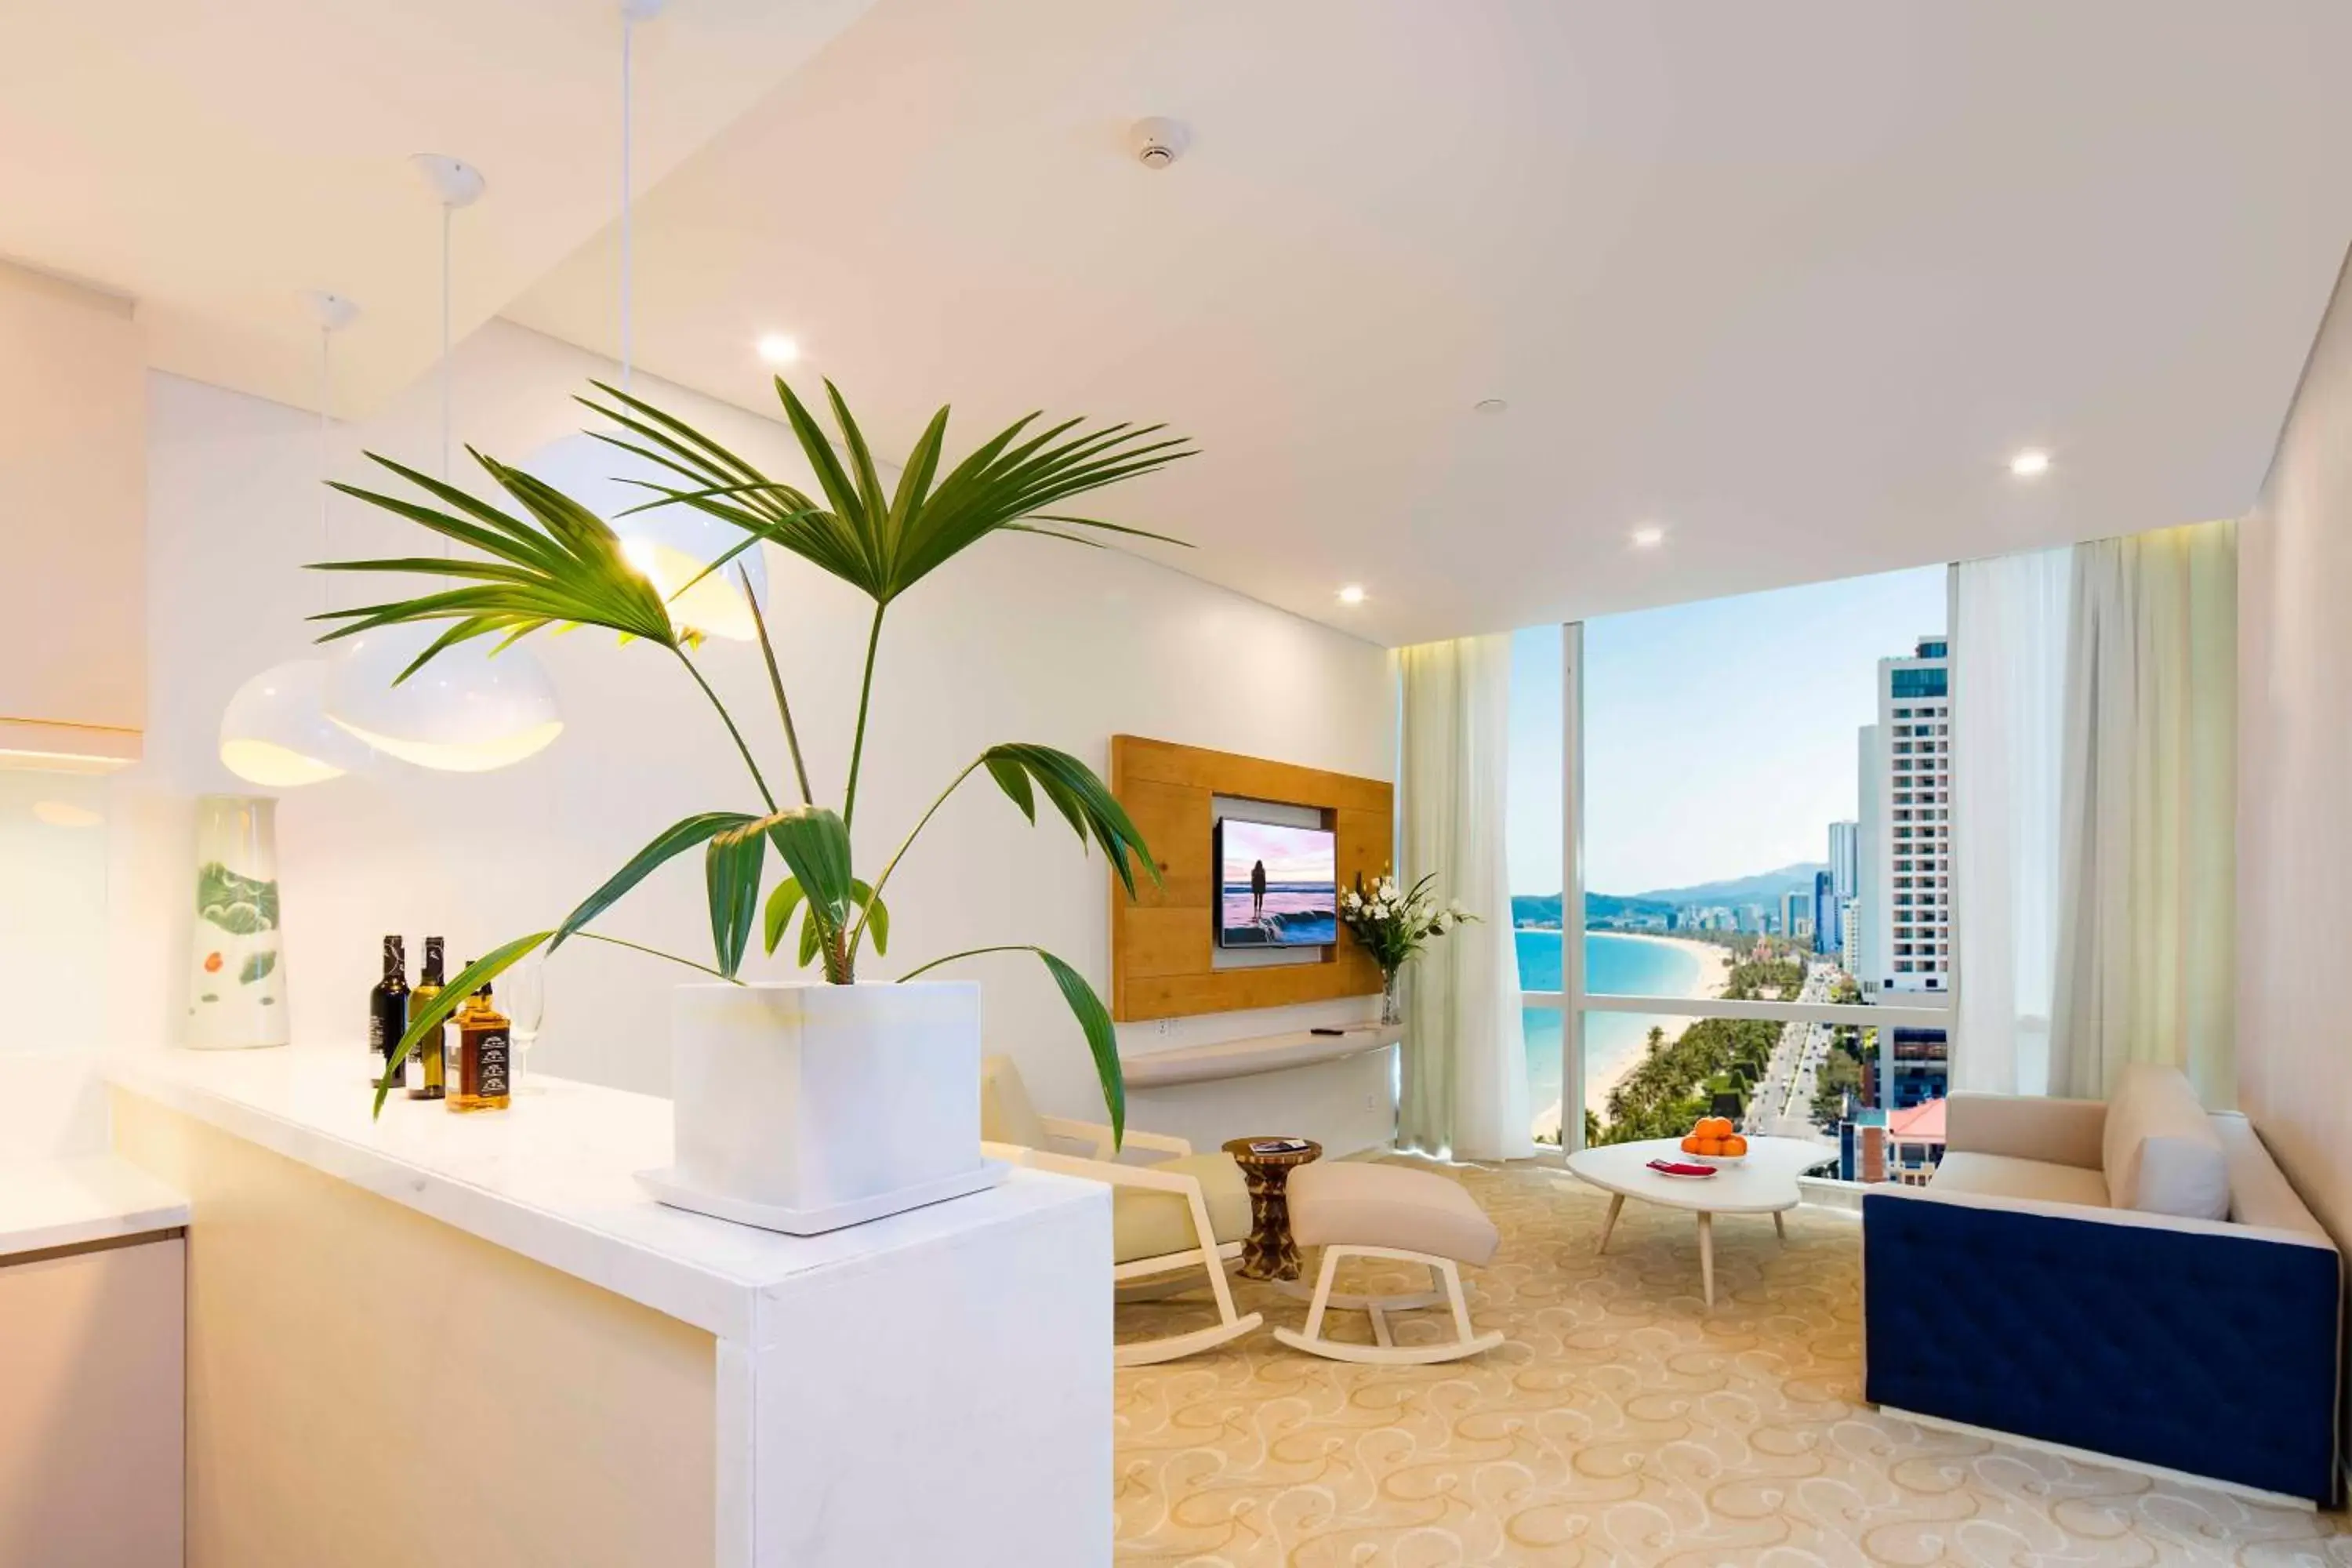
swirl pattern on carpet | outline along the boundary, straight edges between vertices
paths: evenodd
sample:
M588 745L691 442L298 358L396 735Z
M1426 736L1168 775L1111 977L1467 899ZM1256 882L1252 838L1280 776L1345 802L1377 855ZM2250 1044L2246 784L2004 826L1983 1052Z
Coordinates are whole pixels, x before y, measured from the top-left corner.
M1592 1251L1607 1200L1550 1164L1433 1168L1465 1184L1501 1228L1504 1242L1491 1268L1465 1272L1477 1329L1503 1329L1507 1342L1481 1358L1422 1368L1332 1363L1278 1345L1269 1329L1303 1323L1305 1304L1263 1285L1235 1280L1241 1310L1263 1311L1266 1327L1216 1352L1118 1373L1116 1485L1118 1562L1185 1568L1451 1568L1463 1564L1690 1565L2168 1563L2352 1563L2352 1538L2340 1516L2246 1503L2218 1491L1913 1425L1860 1404L1859 1226L1853 1215L1806 1208L1790 1213L1785 1248L1766 1217L1724 1216L1716 1223L1717 1307L1704 1309L1692 1215L1629 1201L1605 1256ZM1205 1322L1205 1288L1196 1295L1118 1309L1121 1340L1152 1337ZM1442 1312L1407 1314L1396 1327L1400 1344L1451 1336ZM1333 1313L1334 1337L1370 1340L1361 1314ZM1419 1289L1417 1271L1382 1265L1393 1289ZM1340 1289L1380 1288L1382 1274L1368 1264Z

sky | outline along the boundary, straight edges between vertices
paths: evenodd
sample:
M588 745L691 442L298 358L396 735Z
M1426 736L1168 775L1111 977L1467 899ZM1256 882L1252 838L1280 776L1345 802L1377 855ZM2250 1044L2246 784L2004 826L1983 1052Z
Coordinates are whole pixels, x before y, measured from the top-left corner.
M1875 721L1875 660L1908 654L1918 637L1946 629L1947 568L1935 566L1593 619L1585 624L1585 885L1590 891L1625 895L1744 876L1826 857L1828 823L1855 816L1858 729ZM1514 893L1553 893L1561 888L1560 738L1561 630L1543 626L1514 635L1507 849Z
M1334 839L1320 831L1253 823L1227 816L1223 819L1223 881L1247 887L1254 864L1263 859L1270 882L1336 885Z

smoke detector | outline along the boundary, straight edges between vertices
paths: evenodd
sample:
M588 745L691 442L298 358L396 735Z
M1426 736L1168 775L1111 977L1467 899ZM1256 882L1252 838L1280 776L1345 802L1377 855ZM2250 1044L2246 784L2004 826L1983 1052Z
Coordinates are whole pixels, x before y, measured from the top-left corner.
M1146 168L1157 170L1168 168L1182 155L1189 140L1186 129L1180 121L1161 117L1150 117L1137 121L1129 129L1129 143L1137 158Z

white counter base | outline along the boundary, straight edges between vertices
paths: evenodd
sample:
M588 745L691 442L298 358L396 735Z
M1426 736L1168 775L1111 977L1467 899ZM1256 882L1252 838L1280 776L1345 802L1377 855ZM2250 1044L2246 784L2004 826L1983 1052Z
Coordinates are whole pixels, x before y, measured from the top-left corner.
M718 1342L717 1561L724 1568L857 1568L938 1563L1045 1568L1108 1563L1111 1534L1111 1315L1108 1188L1024 1170L985 1192L815 1237L780 1236L663 1206L633 1174L671 1163L667 1100L545 1078L531 1079L508 1112L456 1116L437 1103L394 1100L372 1120L363 1060L352 1050L293 1049L230 1054L152 1051L110 1058L107 1077L120 1088L710 1333ZM189 1221L191 1247L203 1247L202 1205Z

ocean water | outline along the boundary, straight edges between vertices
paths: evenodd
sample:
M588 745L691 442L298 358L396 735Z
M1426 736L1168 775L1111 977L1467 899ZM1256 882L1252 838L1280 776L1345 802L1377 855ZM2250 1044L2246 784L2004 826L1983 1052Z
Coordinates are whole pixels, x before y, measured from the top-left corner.
M1605 932L1588 932L1585 938L1586 989L1592 994L1697 995L1706 968L1696 956L1668 943ZM1560 1099L1562 1011L1551 1008L1528 1008L1525 1016L1531 1106L1539 1118ZM1603 1065L1639 1053L1656 1017L1644 1014L1590 1012L1585 1016L1585 1047L1588 1079ZM1521 928L1514 932L1522 990L1557 991L1561 986L1561 932Z
M1225 945L1295 945L1337 942L1337 887L1332 884L1270 883L1260 907L1248 882L1222 884L1222 917Z

